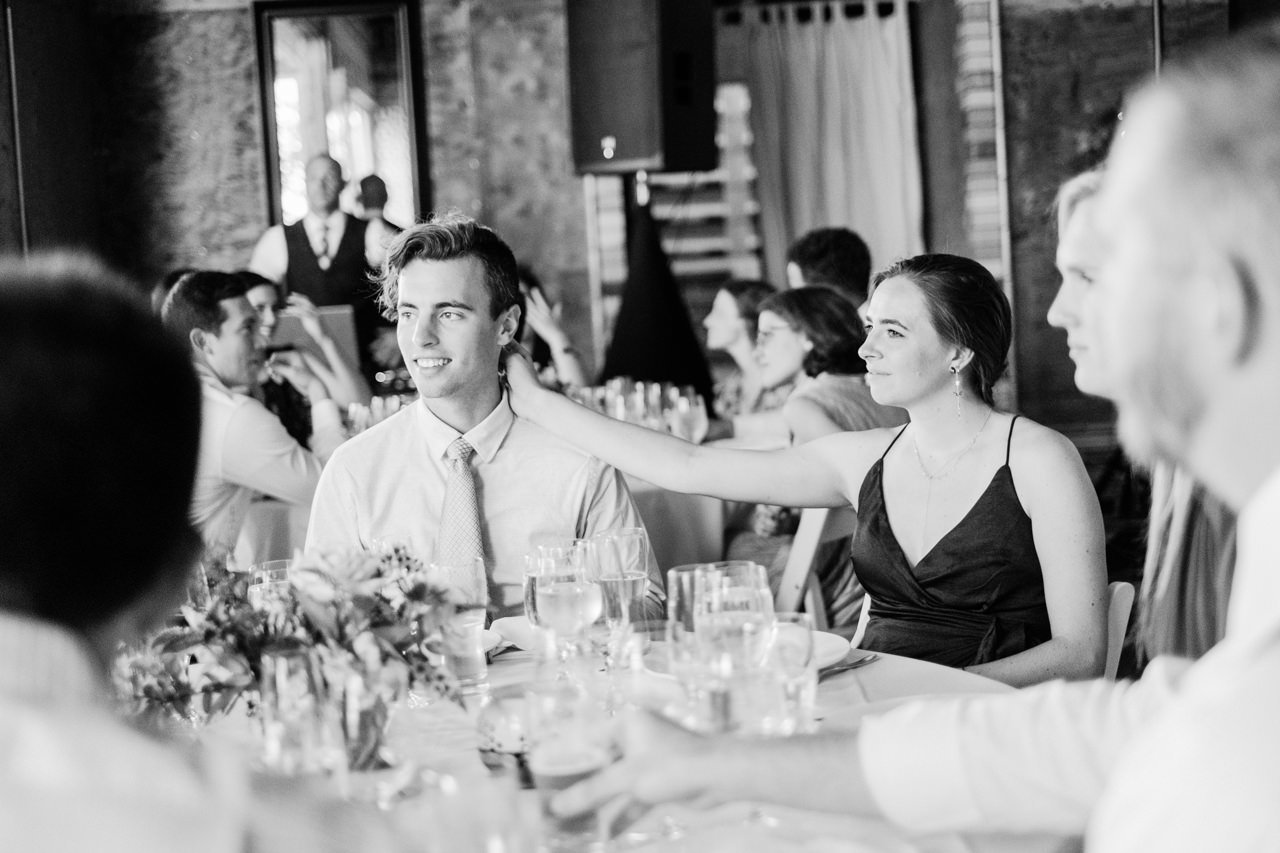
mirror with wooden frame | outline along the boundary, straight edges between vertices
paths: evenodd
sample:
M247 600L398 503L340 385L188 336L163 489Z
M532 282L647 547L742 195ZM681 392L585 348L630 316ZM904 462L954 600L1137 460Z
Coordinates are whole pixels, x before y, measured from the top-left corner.
M409 0L390 2L313 3L289 0L259 0L253 4L258 49L270 221L290 223L306 213L305 164L313 157L325 153L341 163L347 183L340 201L344 210L359 213L360 182L372 175L381 178L386 190L385 218L402 226L412 224L430 204L422 78L418 10Z

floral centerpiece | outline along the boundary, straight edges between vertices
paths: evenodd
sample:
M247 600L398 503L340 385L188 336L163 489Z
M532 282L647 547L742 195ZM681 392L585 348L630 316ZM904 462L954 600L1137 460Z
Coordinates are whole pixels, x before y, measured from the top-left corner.
M242 695L256 703L265 656L307 650L315 653L330 702L338 708L352 770L384 766L381 741L391 706L407 689L457 700L457 687L428 642L458 608L450 592L428 582L424 565L398 545L376 552L301 555L293 561L287 584L268 589L255 588L252 601L250 575L213 569L201 577L189 603L181 607L171 624L137 647L122 650L115 671L118 691L130 712L153 720L177 717L199 723L232 707Z

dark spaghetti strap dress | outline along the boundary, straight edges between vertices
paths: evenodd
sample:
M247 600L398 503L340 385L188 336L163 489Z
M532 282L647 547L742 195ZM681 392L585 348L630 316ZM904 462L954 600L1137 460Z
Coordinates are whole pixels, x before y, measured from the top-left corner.
M860 647L961 667L1003 658L1040 644L1051 637L1040 563L1036 554L1031 522L1018 501L1008 461L1013 427L1011 422L1005 462L972 508L912 569L890 526L883 496L883 456L870 468L859 491L859 525L851 546L853 568L872 599L866 631ZM901 430L884 453L899 439Z

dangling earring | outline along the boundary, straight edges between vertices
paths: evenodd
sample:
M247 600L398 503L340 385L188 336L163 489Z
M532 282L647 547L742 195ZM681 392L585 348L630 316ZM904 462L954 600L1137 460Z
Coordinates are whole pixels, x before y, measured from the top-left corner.
M949 368L954 380L954 385L953 396L955 397L957 418L961 415L960 401L962 396L960 372L957 367L953 365Z

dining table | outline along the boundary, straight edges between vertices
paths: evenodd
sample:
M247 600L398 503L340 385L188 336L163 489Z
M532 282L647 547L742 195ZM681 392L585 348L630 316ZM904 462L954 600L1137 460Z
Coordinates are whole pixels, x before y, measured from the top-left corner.
M738 803L702 808L683 805L660 806L651 811L611 843L608 853L695 853L760 850L817 853L1055 853L1078 849L1078 840L1055 835L945 834L918 835L884 821L757 803ZM932 663L881 653L871 662L821 680L817 692L814 717L818 730L835 731L854 727L866 714L886 712L907 702L935 698L1011 693L1014 688L978 675ZM465 790L469 784L489 786L489 774L478 753L475 701L469 709L441 699L414 703L398 712L392 721L388 739L399 759L456 778ZM489 665L490 689L530 682L535 672L535 657L532 652L502 647ZM518 798L526 831L537 824L537 800L533 792L523 791ZM655 675L656 694L676 687L666 676ZM674 835L663 828L674 825L682 828ZM864 653L852 649L850 659Z

